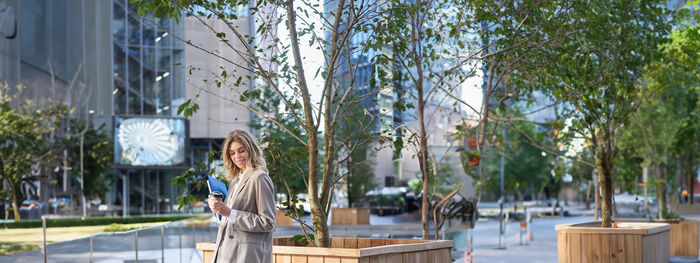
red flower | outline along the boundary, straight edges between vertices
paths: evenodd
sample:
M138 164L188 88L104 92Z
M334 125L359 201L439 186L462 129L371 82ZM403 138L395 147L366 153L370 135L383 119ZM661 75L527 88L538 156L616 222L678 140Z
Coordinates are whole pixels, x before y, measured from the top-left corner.
M469 146L474 147L476 147L477 144L476 139L471 139L469 145Z
M476 157L472 157L470 161L469 160L468 165L473 166L475 166L479 164L479 160L478 157L474 156Z

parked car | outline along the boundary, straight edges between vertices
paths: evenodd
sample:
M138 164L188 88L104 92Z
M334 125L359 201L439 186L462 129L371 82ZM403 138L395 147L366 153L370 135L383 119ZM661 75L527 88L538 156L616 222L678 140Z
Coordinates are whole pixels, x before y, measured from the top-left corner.
M40 219L41 215L48 214L48 203L44 202L34 201L36 200L24 200L21 205L19 209L20 217L23 219Z

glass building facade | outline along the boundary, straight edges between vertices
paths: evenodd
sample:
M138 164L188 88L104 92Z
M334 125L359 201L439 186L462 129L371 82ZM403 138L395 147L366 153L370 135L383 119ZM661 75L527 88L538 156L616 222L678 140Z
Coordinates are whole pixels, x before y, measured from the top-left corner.
M161 19L150 16L142 18L137 15L134 8L128 7L128 0L113 0L112 15L112 34L113 42L112 46L113 64L113 111L115 115L151 115L176 116L176 107L184 101L184 77L183 73L184 49L184 41L174 41L173 34L181 37L184 31L183 24L177 24L168 18Z
M184 25L175 23L170 19L158 19L151 16L141 17L136 14L136 9L130 6L127 0L0 0L3 21L0 39L0 82L13 86L21 84L28 87L23 94L26 98L35 100L39 105L48 100L61 100L78 113L89 117L97 127L103 124L114 133L115 129L113 122L116 116L151 118L177 118L177 108L185 99L185 42L176 40L175 36L184 38ZM170 185L170 181L184 170L192 155L187 148L185 162L180 164L156 166L116 166L112 171L114 178L111 188L102 202L110 207L109 215L153 214L178 212L175 199L183 190ZM65 192L59 187L48 182L58 179L62 176L58 172L41 184L40 202L53 198L72 197L75 203L78 199L79 187ZM17 26L16 34L5 33L6 22ZM189 143L190 138L188 134L185 140Z
M111 16L112 60L112 110L114 116L177 117L177 106L184 102L185 93L184 60L184 41L174 40L175 36L183 37L184 26L166 18L161 19L151 16L141 17L136 14L136 8L129 6L129 0L112 0ZM115 169L119 183L114 185L114 192L127 192L126 199L122 202L124 213L129 215L138 214L155 214L176 212L176 199L179 194L170 181L185 169L182 165L177 166L143 167L120 167Z

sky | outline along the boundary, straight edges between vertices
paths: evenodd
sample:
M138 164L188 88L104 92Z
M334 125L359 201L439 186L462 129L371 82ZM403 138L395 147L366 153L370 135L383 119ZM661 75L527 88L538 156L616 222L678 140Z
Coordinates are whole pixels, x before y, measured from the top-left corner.
M309 45L312 38L312 34L307 34L299 38L300 50L305 70L305 75L311 96L312 103L316 105L320 102L324 81L319 73L316 77L317 69L324 67L324 56L318 42ZM480 109L482 102L482 75L480 72L466 81L461 86L461 92L452 95L461 95L460 99L466 102L476 109ZM278 29L278 35L283 44L288 44L290 40L287 26L281 25ZM318 36L324 37L326 28L320 25L320 19L316 15L314 32ZM311 6L316 5L319 11L323 12L323 0L309 0ZM462 105L461 110L472 118L478 118L475 112L467 107ZM306 11L313 18L313 10L309 5L296 6ZM297 30L307 27L302 20L297 20ZM285 85L280 81L282 88L289 91L291 88ZM286 12L284 9L277 12Z

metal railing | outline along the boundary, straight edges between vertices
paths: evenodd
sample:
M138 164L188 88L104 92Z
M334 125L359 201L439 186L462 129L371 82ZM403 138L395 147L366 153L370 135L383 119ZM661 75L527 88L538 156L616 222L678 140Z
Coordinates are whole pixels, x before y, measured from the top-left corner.
M94 234L87 237L65 241L56 242L47 244L47 240L51 240L51 236L46 234L45 218L43 218L44 244L42 248L43 262L95 262L118 259L124 262L202 262L201 252L197 251L195 247L197 242L210 242L215 240L217 227L215 222L190 219L180 220L161 225L119 232L106 232ZM38 257L35 261L42 261Z

